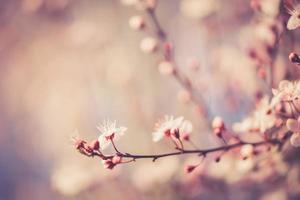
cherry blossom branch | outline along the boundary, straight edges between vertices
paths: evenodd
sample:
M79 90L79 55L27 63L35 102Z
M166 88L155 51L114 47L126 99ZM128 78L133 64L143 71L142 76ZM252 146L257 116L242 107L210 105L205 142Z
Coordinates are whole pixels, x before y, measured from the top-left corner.
M97 156L101 158L103 160L107 160L112 159L116 156L120 157L121 158L131 158L133 161L139 159L152 159L153 162L160 158L166 157L173 156L188 154L196 154L200 156L206 157L210 153L222 151L226 152L232 149L244 146L245 145L250 145L254 147L262 146L267 145L271 145L278 146L278 149L282 147L286 139L287 138L283 138L282 140L277 139L273 139L257 142L247 142L241 141L234 144L221 146L219 147L212 148L206 149L193 149L195 150L180 149L180 151L173 152L160 154L149 154L141 155L137 154L123 153L116 150L116 155L105 155L97 149L92 151L86 150L86 147L81 146L78 150L85 155L91 157ZM84 148L83 152L82 148ZM116 149L115 146L113 147Z
M201 105L204 113L208 114L207 108L203 96L200 95L197 99L195 95L195 90L191 83L190 79L183 73L180 71L176 62L169 51L164 56L166 61L172 62L174 66L174 70L172 74L179 84L189 92L191 96L191 101L196 105ZM147 13L154 26L156 34L158 38L163 44L167 44L168 40L167 34L166 33L163 29L156 15L155 9L151 7L150 7L146 9Z

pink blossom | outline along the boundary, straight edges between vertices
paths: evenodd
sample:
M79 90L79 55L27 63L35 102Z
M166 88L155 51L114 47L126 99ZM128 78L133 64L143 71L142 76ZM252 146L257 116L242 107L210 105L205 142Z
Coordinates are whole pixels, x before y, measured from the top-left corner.
M170 133L174 132L175 130L180 128L182 124L184 118L182 117L175 118L172 116L168 116L166 115L163 121L158 122L156 125L155 132L152 133L153 137L153 141L156 142L162 139L165 135L170 136Z
M100 147L102 150L106 148L110 145L111 141L110 140L112 139L117 140L123 135L127 129L126 127L121 127L117 128L116 125L116 121L112 122L110 120L106 120L96 128L101 132L101 134L98 139L99 143L100 143Z

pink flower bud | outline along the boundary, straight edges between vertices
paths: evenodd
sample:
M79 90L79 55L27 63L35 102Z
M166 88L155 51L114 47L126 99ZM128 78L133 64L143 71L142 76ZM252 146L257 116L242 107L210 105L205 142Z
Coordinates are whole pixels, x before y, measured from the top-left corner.
M179 129L173 129L171 132L172 135L177 139L181 138L180 137Z
M102 163L105 169L112 169L116 166L115 165L112 161L111 159L106 159L108 160L102 160Z
M223 119L220 117L218 116L214 118L212 122L212 127L216 129L216 128L223 129L225 128L225 125Z
M122 162L122 157L117 155L116 155L112 158L112 162L115 164L118 164Z
M188 133L183 133L182 135L182 139L186 141L189 141L190 139L190 134Z
M158 71L159 69L160 74L165 75L171 75L174 71L174 67L172 63L168 61L164 61L160 62L158 66Z
M300 64L300 59L299 55L293 52L289 54L289 58L290 62L297 64Z
M170 137L171 135L171 131L172 130L168 129L164 132L165 137Z
M213 131L216 136L221 138L222 136L222 129L220 128L214 128Z
M194 171L195 170L197 166L195 165L189 165L185 167L185 169L186 173L190 173Z
M140 44L140 49L145 53L152 53L156 51L158 47L158 43L157 40L151 37L147 37L143 39L142 40Z
M262 78L260 79L265 79L267 74L265 69L261 67L260 67L257 72L258 77Z
M88 148L92 149L93 150L99 150L100 146L100 144L98 140L95 140L91 142L88 146Z
M168 55L172 52L173 48L173 45L172 44L167 42L167 43L164 44L164 50L167 55Z
M144 19L140 16L132 16L129 20L129 26L134 30L140 30L144 28L145 27L145 23Z
M86 141L85 141L81 139L74 139L74 145L77 150L84 148L85 148Z

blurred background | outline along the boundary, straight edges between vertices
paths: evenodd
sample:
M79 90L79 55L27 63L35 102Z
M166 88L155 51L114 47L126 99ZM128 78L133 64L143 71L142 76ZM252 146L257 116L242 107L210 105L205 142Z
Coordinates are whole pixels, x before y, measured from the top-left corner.
M108 118L117 120L117 125L129 127L127 133L118 143L119 148L126 152L139 153L156 153L170 151L171 144L167 141L152 143L151 133L158 118L168 114L178 116L182 115L194 124L193 140L202 148L216 146L215 138L207 132L206 125L198 108L190 102L182 102L180 97L181 87L173 78L160 75L156 67L161 58L155 54L147 55L139 49L139 42L149 34L131 30L127 22L132 15L142 15L147 19L142 8L132 6L134 0L0 0L0 196L0 200L46 199L207 199L287 199L287 193L282 189L263 191L262 183L250 186L252 182L248 180L247 185L242 185L238 182L240 177L249 171L247 164L233 162L230 156L224 159L223 167L212 166L206 173L222 179L200 179L199 174L204 171L203 166L196 174L188 175L184 173L183 166L188 162L194 162L197 158L170 157L153 163L147 159L111 170L104 170L100 160L87 158L77 153L72 146L71 138L77 131L80 137L90 140L98 137L97 124ZM259 19L247 0L212 0L208 1L196 0L160 0L157 6L157 15L175 48L175 58L181 70L186 73L204 97L210 109L210 115L220 115L230 124L241 119L252 109L256 94L263 92L265 82L258 78L256 64L247 53L255 44L260 48L258 41L267 41L272 37L268 31L266 23L258 23ZM276 67L274 85L289 72L294 70L287 60L287 50L298 49L290 39L286 38L284 47L280 49L275 61ZM270 17L278 15L281 6L279 0L268 0L263 11ZM234 169L236 173L232 175L229 171ZM208 184L200 186L199 182ZM298 38L296 34L290 38ZM197 65L197 69L190 67Z

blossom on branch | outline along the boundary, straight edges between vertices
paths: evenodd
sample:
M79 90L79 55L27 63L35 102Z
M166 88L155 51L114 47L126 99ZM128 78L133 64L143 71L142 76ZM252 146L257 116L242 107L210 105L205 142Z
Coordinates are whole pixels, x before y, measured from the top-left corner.
M126 127L116 127L116 121L112 122L110 120L106 120L96 128L101 132L101 134L98 139L99 143L100 143L100 147L102 150L106 148L111 144L111 140L117 140L124 134L127 129Z
M233 125L233 130L237 132L258 132L263 133L267 130L274 126L276 122L276 118L269 102L269 96L265 96L257 103L256 108L250 116L246 118L241 122L235 123Z
M281 101L290 101L300 96L300 86L299 82L293 82L286 80L282 80L279 84L278 89L272 89L272 94L273 92L274 98L271 100L276 102Z
M291 9L287 8L289 14L291 15L287 23L287 29L289 30L293 30L299 27L300 25L300 17L299 19L300 14L299 9L300 11L300 6L299 5L295 6L295 7Z
M170 116L166 115L164 119L165 120L159 121L159 122L155 124L155 132L152 133L153 137L153 141L156 142L160 140L164 137L164 136L169 137L177 128L178 130L184 118L182 117L175 118L172 116Z

